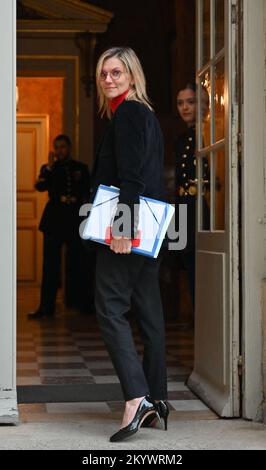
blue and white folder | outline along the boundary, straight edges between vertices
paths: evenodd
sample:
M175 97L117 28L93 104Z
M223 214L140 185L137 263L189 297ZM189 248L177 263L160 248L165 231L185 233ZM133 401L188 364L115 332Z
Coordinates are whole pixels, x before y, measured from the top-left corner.
M140 196L139 217L139 224L138 228L141 233L139 247L132 247L132 253L140 254L148 257L157 258L159 252L165 235L175 211L172 205L161 201L142 196ZM82 238L91 240L103 244L108 244L106 241L106 229L111 226L116 211L119 195L119 189L111 186L99 185L89 216L85 223Z

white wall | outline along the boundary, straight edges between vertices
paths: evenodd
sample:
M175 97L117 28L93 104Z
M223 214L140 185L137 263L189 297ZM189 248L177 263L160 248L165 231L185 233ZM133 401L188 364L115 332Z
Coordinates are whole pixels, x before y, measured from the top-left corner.
M16 35L15 8L16 0L1 0L0 31L1 31L0 52L1 61L0 70L0 101L1 105L0 122L0 140L1 144L0 161L0 213L1 219L0 228L0 423L9 423L16 422L18 417L16 397L16 317L16 281L15 220L15 115L15 41Z
M263 364L264 386L264 402L263 409L264 421L266 425L266 272L265 277L263 281L262 291L263 301L263 337L264 341L263 352ZM264 74L264 86L265 108L265 115L266 113L266 0L264 0L264 55L265 59ZM264 128L264 153L265 157L264 162L264 218L266 221L266 125ZM264 234L264 261L266 265L265 257L266 259L266 228Z
M265 129L266 125L265 112L265 53L264 40L265 30L264 14L265 0L244 0L244 56L243 69L244 85L243 124L243 154L242 171L243 175L242 194L242 229L243 309L243 354L244 358L243 391L243 414L247 419L262 420L263 406L262 341L262 282L266 272L265 259L265 204L264 175L266 154L265 149Z

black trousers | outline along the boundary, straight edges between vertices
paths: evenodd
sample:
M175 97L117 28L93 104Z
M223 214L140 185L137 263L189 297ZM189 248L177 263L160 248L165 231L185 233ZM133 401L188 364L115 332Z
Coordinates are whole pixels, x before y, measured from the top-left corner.
M120 381L125 400L129 400L149 394L153 400L167 399L167 382L164 317L162 308L158 276L160 261L133 254L128 255L116 254L108 248L104 247L97 252L95 306L99 325L101 329L106 346ZM143 362L136 350L129 322L125 315L129 311L131 304L139 327L144 347Z
M77 300L77 307L83 308L83 306L86 301L85 296L88 296L89 286L85 285L84 284L87 278L85 270L88 268L85 261L86 255L85 251L78 236L66 236L44 233L43 246L43 265L41 291L40 307L51 313L55 312L56 297L60 279L61 265L61 254L63 245L66 244L68 254L71 259L72 281L72 287L76 292L75 296ZM80 303L78 306L78 300Z

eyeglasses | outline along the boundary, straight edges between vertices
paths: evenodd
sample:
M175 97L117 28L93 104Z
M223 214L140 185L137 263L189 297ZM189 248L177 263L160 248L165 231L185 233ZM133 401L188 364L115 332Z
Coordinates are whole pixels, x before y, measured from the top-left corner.
M120 78L121 74L126 73L119 70L113 70L110 72L106 72L102 71L99 76L99 78L101 81L105 81L109 74L112 80L118 80Z

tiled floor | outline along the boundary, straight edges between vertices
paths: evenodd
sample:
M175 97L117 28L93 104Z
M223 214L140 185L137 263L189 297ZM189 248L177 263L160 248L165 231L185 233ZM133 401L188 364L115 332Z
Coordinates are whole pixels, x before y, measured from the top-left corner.
M81 315L74 311L65 311L62 302L58 302L58 313L54 319L38 321L28 321L27 312L33 309L38 303L38 290L21 286L18 290L18 327L17 350L18 357L17 368L17 385L80 384L116 384L118 380L101 337L95 315ZM167 342L167 359L169 402L172 409L192 419L214 419L215 415L186 387L184 383L193 366L193 331L180 329L176 322L168 321L166 330ZM87 403L53 403L37 405L20 405L21 414L25 417L28 410L33 410L35 416L40 414L59 415L80 414L84 415L97 412L104 413L121 411L123 407L123 402L91 402ZM138 352L142 354L142 347L136 327L133 327L134 336Z

